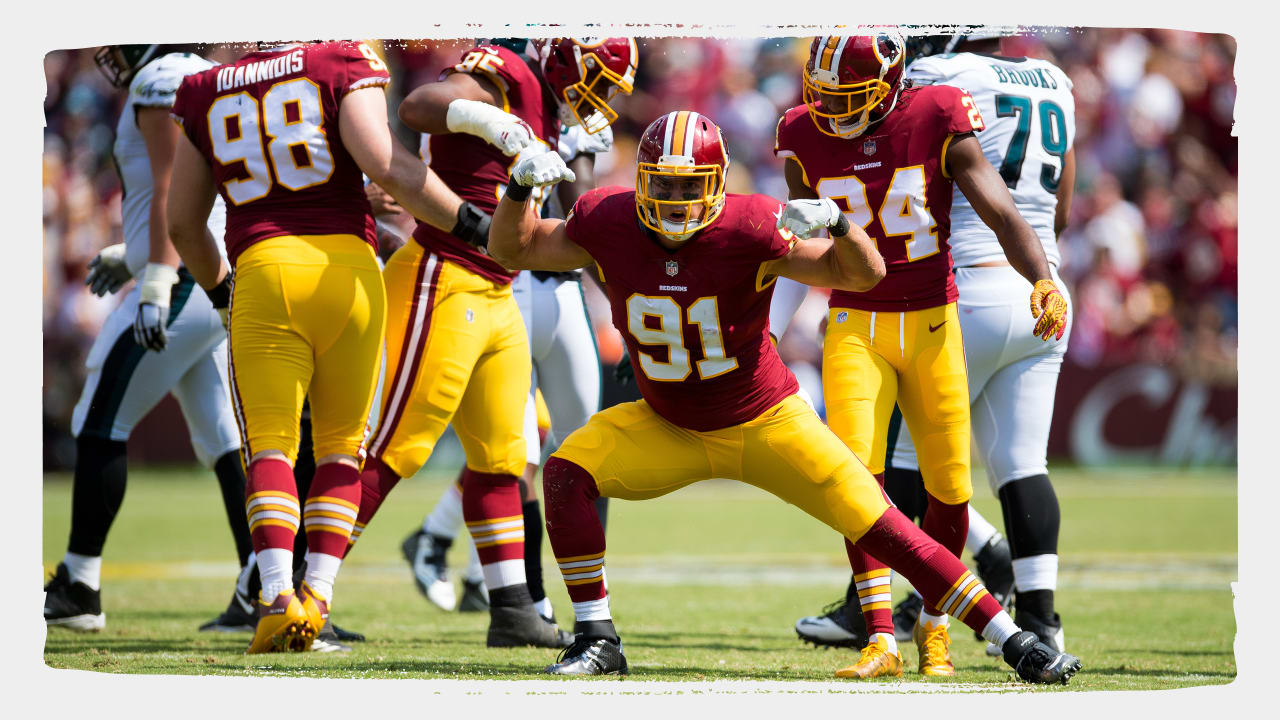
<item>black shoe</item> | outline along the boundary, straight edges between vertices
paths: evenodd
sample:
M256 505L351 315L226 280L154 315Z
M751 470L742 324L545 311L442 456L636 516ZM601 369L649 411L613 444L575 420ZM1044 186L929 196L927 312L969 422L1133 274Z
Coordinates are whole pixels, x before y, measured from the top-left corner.
M843 598L824 607L822 615L805 617L796 622L795 629L801 640L817 647L850 647L859 649L865 646L869 640L860 606L852 606Z
M620 642L602 638L593 638L578 636L571 645L561 652L556 663L547 667L544 672L548 674L563 675L625 675L629 672L624 652Z
M464 579L463 586L463 594L457 605L458 612L475 612L488 611L490 607L488 592L482 580L474 582Z
M912 642L914 637L913 633L918 618L923 608L923 601L922 597L912 592L894 608L892 617L895 637L899 643Z
M257 617L250 598L240 594L237 588L232 597L225 611L217 617L199 626L199 631L222 632L232 633L239 632L255 632Z
M1041 641L1034 632L1023 630L1009 638L1002 647L1003 656L1007 664L1014 668L1019 677L1030 683L1049 684L1059 682L1065 685L1071 677L1081 669L1081 661L1073 655L1058 652Z
M573 644L574 636L543 619L530 604L523 606L490 608L490 623L487 636L487 647L514 647L529 646L553 648L566 648Z
M452 611L457 605L454 587L448 573L445 554L447 545L420 528L402 542L401 550L413 573L415 585L421 594L433 604L445 611Z
M1058 652L1065 652L1065 640L1060 616L1055 611L1051 620L1047 620L1027 610L1017 610L1015 621L1021 629L1035 633L1042 642Z
M345 642L362 642L366 641L366 637L359 632L347 630L330 621L326 621L325 629L331 629L335 635L336 639Z
M105 628L105 614L101 612L100 591L89 588L85 583L71 581L68 571L64 563L59 563L54 575L44 587L46 595L44 606L44 617L48 627L61 627L84 632L96 632Z
M324 625L313 641L310 651L317 652L352 652L352 647L343 643L337 628L327 617ZM363 636L359 637L363 641Z

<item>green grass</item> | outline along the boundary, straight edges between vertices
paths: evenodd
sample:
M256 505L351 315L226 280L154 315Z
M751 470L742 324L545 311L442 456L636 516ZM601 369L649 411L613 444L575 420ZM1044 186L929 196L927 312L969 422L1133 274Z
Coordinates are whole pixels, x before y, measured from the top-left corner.
M105 551L103 600L108 629L95 635L50 629L44 657L50 667L132 673L532 680L555 655L547 649L489 650L482 645L487 615L442 613L419 597L399 556L399 544L452 479L429 471L403 483L366 532L339 579L334 618L370 637L348 654L246 657L247 637L198 633L194 629L224 606L234 574L233 550L213 475L184 469L132 472L128 494ZM841 595L848 575L840 538L796 509L756 489L733 482L699 484L652 502L611 504L608 554L613 611L633 672L624 682L727 680L832 681L832 671L855 660L856 652L816 650L799 644L791 625ZM1235 471L1057 470L1054 476L1063 508L1062 561L1058 606L1064 617L1068 646L1085 664L1068 689L1149 690L1229 683L1236 675L1231 583L1236 577L1236 474ZM967 629L954 625L952 650L958 677L930 683L979 683L982 689L1010 688L1011 674L1001 661L987 657ZM65 550L70 508L70 477L50 474L45 477L43 559L50 572ZM572 612L549 550L544 548L547 589L561 619L568 622ZM999 507L979 480L975 505L1000 527ZM914 673L915 649L903 647L908 682L922 680ZM449 557L453 568L466 564L462 542Z

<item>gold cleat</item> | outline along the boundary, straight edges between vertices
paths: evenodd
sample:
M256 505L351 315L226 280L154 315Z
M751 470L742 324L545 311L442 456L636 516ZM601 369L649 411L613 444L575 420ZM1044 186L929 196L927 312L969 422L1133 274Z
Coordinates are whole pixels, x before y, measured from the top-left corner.
M323 629L329 614L329 603L318 594L307 582L303 581L299 593L302 607L313 629L318 633Z
M903 673L903 665L899 652L889 652L887 641L883 638L877 638L863 648L858 662L851 666L837 670L835 676L841 678L856 678L861 679L879 677L901 677Z
M277 652L303 652L309 650L318 630L313 626L307 612L296 596L294 590L291 588L281 593L271 604L263 603L260 596L258 603L258 619L253 640L246 653L251 654Z
M918 620L913 630L913 639L919 652L919 674L927 676L955 676L955 670L949 655L950 640L947 625L927 623Z

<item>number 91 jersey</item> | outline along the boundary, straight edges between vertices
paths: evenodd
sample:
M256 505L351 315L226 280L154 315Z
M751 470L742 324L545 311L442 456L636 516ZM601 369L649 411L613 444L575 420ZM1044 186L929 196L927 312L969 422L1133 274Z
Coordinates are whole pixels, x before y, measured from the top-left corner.
M860 136L844 140L819 131L804 105L789 109L778 122L774 152L777 156L794 159L801 167L805 184L821 197L833 198L852 224L862 227L874 239L886 265L887 275L870 291L859 293L836 290L831 293L830 306L875 311L911 311L944 305L957 299L948 244L953 185L942 161L954 135L983 130L984 122L975 102L964 90L948 86L904 87L891 113Z
M240 253L257 241L277 236L348 234L363 238L376 248L376 226L363 190L362 172L342 143L338 126L339 105L348 92L371 86L385 86L390 80L386 66L365 43L331 42L251 53L235 63L221 66L184 78L171 113L210 164L217 188L227 204L226 245L229 261L234 264Z

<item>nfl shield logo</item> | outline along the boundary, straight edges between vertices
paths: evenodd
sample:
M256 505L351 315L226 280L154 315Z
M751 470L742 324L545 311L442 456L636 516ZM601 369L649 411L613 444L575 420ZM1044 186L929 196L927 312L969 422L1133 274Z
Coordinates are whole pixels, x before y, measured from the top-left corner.
M876 141L873 139L869 139L864 142L862 150L865 155L872 155L876 153Z
M665 264L665 271L668 276L674 277L678 273L679 269L678 262L674 260L668 260Z
M848 318L848 313L845 311L841 311L837 313L837 323L844 323Z

